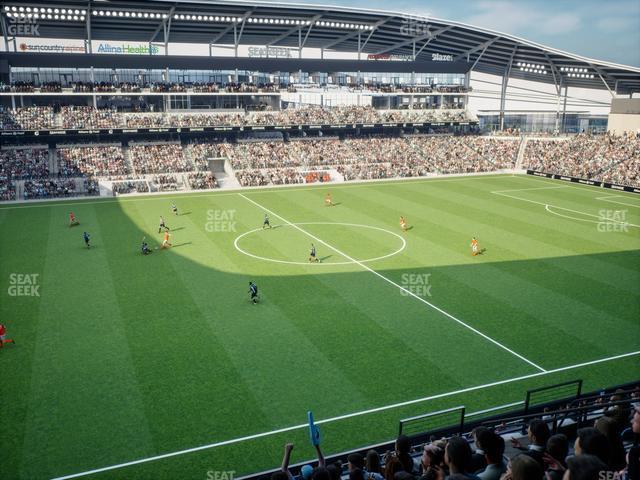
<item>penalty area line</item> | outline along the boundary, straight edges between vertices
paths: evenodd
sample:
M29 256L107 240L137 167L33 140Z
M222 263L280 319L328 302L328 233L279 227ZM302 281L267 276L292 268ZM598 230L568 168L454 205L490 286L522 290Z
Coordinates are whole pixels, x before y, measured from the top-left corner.
M317 425L330 423L342 420L361 416L434 400L516 382L607 362L633 356L640 355L640 351L627 353L544 371L470 387L454 391L437 394L421 398L338 416L316 421ZM160 460L195 452L235 444L297 430L308 428L308 423L304 423L271 431L218 442L178 451L140 459L118 464L54 478L51 480L67 480L146 463ZM484 413L484 411L470 413L469 416Z
M381 274L367 265L343 252L295 224L291 222L241 193L237 194L264 211L281 220L317 242L323 245L378 277L402 291L408 295L418 300L452 320L473 332L502 349L540 371L544 373L545 369L494 339L437 306L411 291L403 287L387 277Z

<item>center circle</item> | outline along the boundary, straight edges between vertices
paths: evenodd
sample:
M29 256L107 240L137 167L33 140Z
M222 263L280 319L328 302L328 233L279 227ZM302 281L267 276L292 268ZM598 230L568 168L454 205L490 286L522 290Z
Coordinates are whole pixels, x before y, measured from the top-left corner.
M388 254L376 257L359 260L356 259L337 262L326 262L316 263L312 265L346 265L351 264L366 263L385 259L398 254L406 248L406 241L401 235L383 228L367 225L346 223L334 222L305 222L301 223L285 223L278 228L301 226L308 225L334 225L376 230L397 237L401 242L400 248ZM263 228L256 228L239 235L234 241L234 247L241 253L250 257L261 260L278 263L294 265L310 265L310 262L300 262L276 259L257 255L246 251L239 246L239 241L243 238L257 232L263 231ZM333 250L343 255L337 250Z

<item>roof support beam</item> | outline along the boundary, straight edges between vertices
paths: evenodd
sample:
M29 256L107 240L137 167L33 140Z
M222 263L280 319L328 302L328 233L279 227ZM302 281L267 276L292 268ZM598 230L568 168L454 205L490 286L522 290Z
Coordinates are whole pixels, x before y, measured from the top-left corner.
M298 25L292 28L291 28L280 35L266 44L267 47L272 46L283 40L287 38L298 31L302 26ZM310 27L312 27L317 20L321 19L324 14L325 13L321 13L314 16L310 19Z
M610 94L613 98L615 96L614 92L611 89L603 76L603 73L606 77L606 73L603 72L597 67L594 65L590 63L589 66L594 69Z
M500 130L502 131L504 128L504 113L506 102L506 93L509 79L514 57L518 47L517 44L513 49L506 67L504 73L502 80L500 100Z
M209 43L214 44L230 32L236 28L237 22L234 22L226 28L213 38ZM241 18L241 22L244 23L248 17L252 14L254 10L250 9L243 14Z
M91 9L92 7L91 0L89 0L87 6L87 11L85 25L87 35L85 48L85 52L91 54L93 53L92 46L91 22L92 13Z
M381 54L389 52L405 46L410 45L414 42L419 42L423 40L429 39L431 40L435 38L439 35L447 31L451 30L454 26L450 25L449 26L443 27L433 32L428 32L427 34L415 37L409 40L403 41L375 52L375 54Z
M478 51L483 50L483 54L488 47L499 39L500 37L497 36L483 43L478 45L467 51L460 54L454 58L454 62L458 61L467 57L467 61L469 61L469 56L474 53Z
M175 10L175 5L171 7L171 8L167 14L167 18L162 20L154 31L149 41L150 45L155 40L157 36L161 29L166 28L167 23L170 23L173 16L173 14Z
M489 47L491 45L486 45L476 59L470 69L470 71L473 70L484 54Z
M355 37L360 35L361 30L356 30L328 43L323 45L322 48L328 49L336 45ZM387 17L387 18L380 20L373 25L371 31L370 37L373 32L379 27L383 25L388 21L394 17Z

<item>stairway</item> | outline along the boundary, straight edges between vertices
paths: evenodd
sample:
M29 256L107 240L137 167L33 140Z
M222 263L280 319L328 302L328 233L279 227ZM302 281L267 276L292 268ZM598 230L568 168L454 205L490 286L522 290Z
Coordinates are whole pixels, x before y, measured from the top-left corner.
M523 136L521 141L517 155L515 167L516 171L522 169L522 165L524 161L524 155L527 143L528 143L529 139L529 137L525 136Z

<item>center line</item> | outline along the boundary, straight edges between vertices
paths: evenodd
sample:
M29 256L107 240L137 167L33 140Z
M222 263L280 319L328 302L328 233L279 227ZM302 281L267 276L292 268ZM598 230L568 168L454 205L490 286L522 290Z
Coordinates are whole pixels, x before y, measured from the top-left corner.
M268 209L241 193L237 194L271 215L278 218L287 224L292 227L342 256L399 289L407 294L420 301L454 321L506 351L532 366L541 372L546 372L546 370L528 359L507 347L501 343L478 330L433 304L400 285L366 265L350 256L296 225L274 212Z

